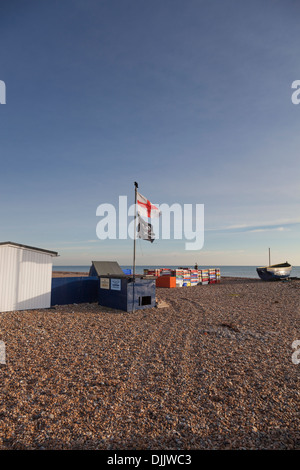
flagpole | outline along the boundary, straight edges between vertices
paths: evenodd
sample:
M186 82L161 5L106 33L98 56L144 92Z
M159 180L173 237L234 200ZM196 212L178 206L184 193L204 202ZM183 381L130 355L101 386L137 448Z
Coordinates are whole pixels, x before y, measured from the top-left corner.
M133 311L132 309L133 313L135 311L134 304L134 293L135 281L135 277L136 273L135 272L136 254L136 233L137 215L137 193L138 183L136 182L134 182L135 190L135 215L134 234L134 241L133 260Z

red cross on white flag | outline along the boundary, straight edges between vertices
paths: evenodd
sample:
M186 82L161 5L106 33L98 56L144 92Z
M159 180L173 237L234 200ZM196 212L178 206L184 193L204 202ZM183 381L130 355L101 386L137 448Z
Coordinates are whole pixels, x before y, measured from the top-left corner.
M143 217L154 218L159 217L160 213L159 209L143 196L139 193L137 191L137 206L139 214Z

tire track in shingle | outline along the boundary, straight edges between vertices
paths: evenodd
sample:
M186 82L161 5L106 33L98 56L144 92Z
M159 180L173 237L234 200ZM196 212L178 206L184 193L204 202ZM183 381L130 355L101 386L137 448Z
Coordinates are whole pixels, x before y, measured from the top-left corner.
M114 397L119 402L114 408L114 414L109 423L109 435L113 435L117 416L121 415L124 420L124 410L128 409L125 434L128 438L137 432L135 425L138 419L140 429L142 425L154 428L158 435L164 432L170 432L180 421L180 416L185 414L187 407L191 409L191 414L195 409L194 396L197 385L195 371L198 367L198 357L195 349L198 342L194 340L197 336L199 317L195 311L182 318L173 308L174 317L171 323L163 319L144 344L142 349L130 366L129 379ZM178 322L182 322L182 328L178 331Z
M111 414L104 419L104 423L107 437L113 436L116 425L120 431L120 422L118 422L118 417L123 420L124 427L126 432L131 421L131 413L136 413L136 409L140 408L139 404L147 389L147 373L149 370L149 361L154 364L158 355L159 357L159 352L156 348L157 344L157 339L162 337L162 331L167 330L167 320L161 314L160 321L155 324L147 321L137 326L134 332L134 337L131 336L131 347L125 359L133 358L128 365L124 376L122 380L117 380L110 399L110 403L113 402L110 410ZM132 351L135 342L135 353ZM148 312L149 317L151 318L151 312ZM137 318L138 323L141 318ZM137 313L137 317L141 316Z

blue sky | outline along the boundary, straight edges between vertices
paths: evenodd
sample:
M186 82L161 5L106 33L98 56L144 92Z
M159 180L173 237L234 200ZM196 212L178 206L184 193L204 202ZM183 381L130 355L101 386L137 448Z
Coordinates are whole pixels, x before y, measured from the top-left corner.
M127 195L129 205L133 203L135 180L139 183L140 192L154 203L205 204L204 245L200 251L185 251L185 240L157 240L152 244L139 240L137 244L137 264L262 265L267 263L269 246L273 262L289 261L300 266L299 155L300 141L300 106L292 103L292 81L300 79L299 49L300 45L299 18L300 6L298 1L180 0L59 0L30 1L12 0L0 4L0 79L6 83L6 105L0 105L1 161L0 184L0 241L12 241L57 251L60 256L54 264L90 264L91 260L110 259L126 265L132 263L132 240L98 240L96 208L103 203L118 204L119 195Z

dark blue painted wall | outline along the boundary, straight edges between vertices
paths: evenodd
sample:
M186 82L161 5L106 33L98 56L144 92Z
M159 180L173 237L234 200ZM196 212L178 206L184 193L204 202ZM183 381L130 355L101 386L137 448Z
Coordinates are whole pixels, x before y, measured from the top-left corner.
M76 277L56 278L52 278L51 306L58 305L63 305L75 303L79 303L98 302L98 291L99 281L98 277L86 277Z
M98 300L100 305L112 308L114 308L129 312L133 310L133 283L131 279L125 277L120 279L121 283L121 289L119 290L105 289L101 288L99 282L99 295ZM155 307L156 301L156 287L155 280L136 279L134 289L134 310L137 310L151 307ZM150 297L150 304L142 305L142 297ZM111 279L109 279L110 283Z

